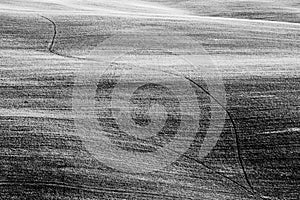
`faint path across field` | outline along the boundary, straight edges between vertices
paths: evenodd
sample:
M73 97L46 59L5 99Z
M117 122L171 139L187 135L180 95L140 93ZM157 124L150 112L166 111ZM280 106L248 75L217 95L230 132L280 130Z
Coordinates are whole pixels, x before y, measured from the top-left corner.
M90 197L149 198L149 196L168 199L184 198L231 199L250 199L254 198L242 189L195 162L182 158L168 168L152 174L129 174L113 171L91 157L82 144L80 138L71 136L74 129L71 100L74 83L74 71L83 66L100 66L95 60L105 59L104 50L111 48L104 41L114 35L128 36L139 35L160 35L163 46L167 46L169 34L188 36L201 43L210 54L223 76L227 94L227 108L235 119L240 139L242 157L251 182L256 190L263 195L281 199L292 199L298 195L297 172L299 167L298 156L300 117L299 103L300 63L300 44L299 25L289 17L280 20L263 17L258 18L253 15L250 19L243 19L239 16L231 16L219 14L212 16L200 16L188 9L169 6L160 7L158 3L139 1L127 1L122 4L118 1L81 1L42 1L36 2L22 1L1 1L0 42L0 119L1 177L5 177L7 182L39 182L51 197L51 187L60 196L76 197L76 195ZM203 162L215 171L232 178L242 185L246 185L236 158L236 146L231 124L228 120L219 143L211 154ZM40 188L25 184L11 188L4 185L0 189L1 196L12 195L19 197L23 194L35 197L39 196ZM182 55L195 52L188 48L191 44L183 42L177 46ZM104 188L94 192L78 187L82 185L87 188ZM67 184L60 188L50 182ZM120 48L127 48L131 44L120 44ZM296 8L291 11L293 17L298 12ZM116 184L120 191L112 191ZM41 18L38 14L43 15L47 20ZM130 191L122 195L122 191ZM42 176L45 183L40 181ZM73 185L73 189L66 186Z

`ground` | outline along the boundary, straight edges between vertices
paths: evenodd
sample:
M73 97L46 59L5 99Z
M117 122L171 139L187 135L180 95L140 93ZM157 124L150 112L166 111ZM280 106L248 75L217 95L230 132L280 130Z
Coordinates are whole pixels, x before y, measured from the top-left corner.
M260 7L257 1L197 1L121 1L64 1L1 1L0 44L0 149L1 170L0 199L295 199L299 197L298 186L300 115L299 91L300 85L300 41L299 4L295 1L264 1ZM74 112L74 100L93 96L92 92L80 95L80 91L89 91L91 84L77 77L86 76L86 80L96 79L100 82L105 79L106 69L115 61L129 66L133 61L130 56L118 60L120 54L141 47L145 50L134 50L132 54L141 60L140 67L148 66L156 59L162 62L152 66L156 71L173 68L180 74L191 71L191 77L198 85L190 83L196 92L199 107L204 110L196 137L187 151L170 164L160 169L146 173L139 173L117 170L96 158L86 145L87 138L77 133L76 119L83 120L84 116ZM222 130L218 143L204 159L198 159L205 133L208 129L213 110L209 105L215 101L202 90L207 88L204 66L197 66L203 75L198 76L186 62L178 61L179 56L189 58L190 55L200 55L199 51L211 59L214 64L215 75L220 74L227 98L224 107L226 114L224 127L214 127L215 131ZM211 83L216 89L219 83L214 78ZM87 107L88 112L94 113L94 107Z

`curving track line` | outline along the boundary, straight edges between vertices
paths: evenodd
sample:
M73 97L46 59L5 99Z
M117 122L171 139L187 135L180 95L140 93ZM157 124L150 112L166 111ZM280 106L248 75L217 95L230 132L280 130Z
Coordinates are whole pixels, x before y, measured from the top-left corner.
M227 114L232 125L234 134L235 136L235 141L237 148L237 157L240 165L242 169L244 178L246 182L250 189L250 191L248 188L229 177L226 176L216 171L202 162L192 157L185 155L183 156L185 157L196 162L209 170L229 180L233 183L239 186L248 192L249 192L255 196L260 199L265 199L255 190L250 181L242 158L240 139L239 137L235 120L232 115L227 109L225 105L223 105L208 91L204 88L191 79L187 77L183 76L183 77L189 81L208 95L218 104L222 107L222 108ZM48 48L48 51L53 54L67 58L83 60L98 62L97 60L78 57L73 56L59 53L54 50L54 46L57 33L57 27L54 21L42 15L38 15L45 19L49 21L53 26L53 36ZM262 22L279 23L283 23L285 24L289 22L279 22L260 20L237 19L235 18L212 17L200 17L198 18L202 18L213 19L213 18L223 20L234 20L252 22ZM180 76L182 77L182 75L175 74L171 72L167 72L165 71L163 72L174 74L172 75ZM173 52L166 52L169 53L173 54ZM198 16L191 16L194 17L198 17ZM158 69L153 69L156 70Z

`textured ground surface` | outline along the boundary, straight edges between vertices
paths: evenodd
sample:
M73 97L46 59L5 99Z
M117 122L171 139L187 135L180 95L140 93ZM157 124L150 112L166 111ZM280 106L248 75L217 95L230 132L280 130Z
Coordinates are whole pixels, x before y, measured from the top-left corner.
M125 1L121 3L114 1L44 1L0 1L0 8L0 176L0 199L299 199L299 191L300 87L300 39L299 4L295 1L264 1L260 7L257 1L210 1L210 3L195 3L195 1ZM82 117L73 111L74 91L89 87L89 83L82 82L78 83L79 69L97 69L99 74L107 68L109 63L133 45L151 47L154 43L160 43L161 50L150 58L141 56L140 59L160 58L165 61L154 66L159 69L170 65L187 72L184 63L173 61L177 57L169 54L172 50L183 56L197 53L195 46L200 43L209 54L222 77L225 87L227 103L226 107L232 118L227 116L224 128L217 144L208 156L198 162L197 153L201 147L201 141L209 123L209 97L194 85L200 108L206 109L196 138L187 152L170 165L161 169L147 173L129 173L116 170L97 160L85 146L83 137L76 133L75 119ZM196 82L205 88L205 83L201 77L194 77ZM126 56L122 62L127 63L133 62Z

